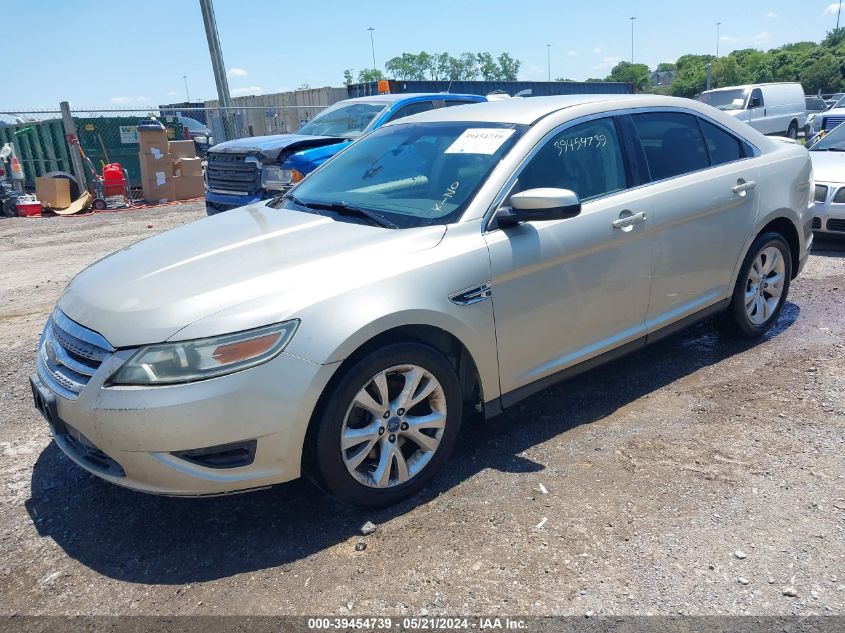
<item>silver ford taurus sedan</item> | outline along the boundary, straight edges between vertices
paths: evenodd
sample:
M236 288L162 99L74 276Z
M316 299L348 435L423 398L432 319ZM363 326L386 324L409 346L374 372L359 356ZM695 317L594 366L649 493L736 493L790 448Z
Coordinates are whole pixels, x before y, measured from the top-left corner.
M742 337L760 336L778 320L792 280L804 265L812 239L813 173L807 150L772 139L702 103L665 97L600 95L519 99L437 110L388 125L351 145L283 197L196 222L137 243L90 266L69 284L43 330L31 383L36 406L47 418L58 446L80 466L113 483L148 492L175 495L210 495L264 487L305 475L337 499L356 506L382 506L414 494L443 464L454 446L463 417L476 413L490 417L553 383L718 312L727 329Z

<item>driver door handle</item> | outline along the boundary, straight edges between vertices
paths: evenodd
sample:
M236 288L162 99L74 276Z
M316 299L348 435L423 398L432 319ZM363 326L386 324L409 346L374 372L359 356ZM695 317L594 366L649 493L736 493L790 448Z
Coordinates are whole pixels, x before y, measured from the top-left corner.
M746 182L741 182L732 188L732 191L737 194L743 194L743 193L754 189L757 184L753 181L744 181Z
M642 212L624 216L612 222L613 228L623 228L635 225L646 221L647 217L646 213Z

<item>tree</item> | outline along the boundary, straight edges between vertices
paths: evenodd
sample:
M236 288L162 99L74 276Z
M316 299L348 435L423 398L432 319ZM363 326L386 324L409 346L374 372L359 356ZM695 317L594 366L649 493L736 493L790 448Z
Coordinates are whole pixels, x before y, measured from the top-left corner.
M644 64L632 64L626 61L621 61L611 71L605 81L633 83L638 91L642 91L648 88L650 81L649 77L650 73L648 66Z
M656 72L666 72L673 71L677 70L676 64L667 62L659 63L656 69Z
M351 69L346 69L343 74L344 78L344 85L350 85L354 83L353 75Z
M505 81L516 81L517 79L519 70L521 66L521 62L512 58L508 53L504 52L498 56L499 75L498 79Z
M381 71L377 69L363 69L358 74L358 83L369 83L385 79L385 77Z
M826 54L818 59L806 68L800 75L800 81L806 93L811 94L819 92L829 93L842 91L845 87L845 81L843 81L843 58L838 59L831 54Z
M487 52L476 53L477 66L483 80L488 81L496 80L499 76L500 70L498 65L493 57L493 55Z
M731 55L718 59L713 62L712 73L712 85L717 88L737 85L741 83L741 70L735 58Z
M675 96L693 98L702 92L706 87L707 65L712 63L716 58L712 55L683 55L676 62L677 71L671 87L671 94Z

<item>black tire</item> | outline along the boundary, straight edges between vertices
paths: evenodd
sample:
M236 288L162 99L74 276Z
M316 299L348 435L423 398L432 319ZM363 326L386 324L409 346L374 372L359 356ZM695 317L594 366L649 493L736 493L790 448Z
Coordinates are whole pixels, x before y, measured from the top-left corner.
M780 233L768 232L757 237L750 247L739 272L730 303L724 315L723 324L725 331L730 334L745 339L753 339L761 336L766 332L778 321L788 294L792 273L792 258L790 246ZM749 289L749 278L751 267L761 252L772 246L779 250L784 264L784 276L783 289L777 305L766 320L761 323L754 323L746 310L745 299L746 293Z
M790 124L787 132L787 136L793 140L797 140L798 134L798 126L797 122L793 120Z
M107 207L107 203L104 199L100 198L96 198L92 203L92 207L96 210L105 210Z
M440 468L450 455L458 436L462 415L462 400L459 380L450 362L434 348L418 343L395 343L369 353L346 370L340 378L328 388L332 390L325 394L312 419L303 452L303 471L316 485L341 503L358 508L376 508L388 506L416 494ZM340 442L345 417L356 395L377 374L386 369L405 364L417 365L434 375L442 388L446 404L446 421L439 444L422 470L403 483L383 488L370 487L362 483L351 474L343 460Z

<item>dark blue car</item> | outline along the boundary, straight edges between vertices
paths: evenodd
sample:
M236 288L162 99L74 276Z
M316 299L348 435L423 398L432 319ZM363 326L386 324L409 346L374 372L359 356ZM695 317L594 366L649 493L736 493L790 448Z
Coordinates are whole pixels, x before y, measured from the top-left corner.
M387 123L404 117L439 108L486 101L484 96L439 93L435 94L389 94L350 99L339 102L328 108L302 127L298 133L244 138L217 144L208 151L206 174L206 210L210 215L279 195L341 150L358 137Z

